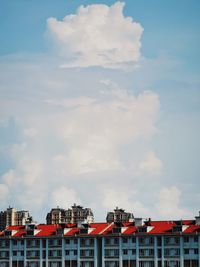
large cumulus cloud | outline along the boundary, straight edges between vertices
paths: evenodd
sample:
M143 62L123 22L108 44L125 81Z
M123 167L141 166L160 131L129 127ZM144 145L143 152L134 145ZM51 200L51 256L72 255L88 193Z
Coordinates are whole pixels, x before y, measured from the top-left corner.
M67 61L63 63L62 67L76 66L81 67L96 66L100 66L112 68L120 67L125 63L135 62L139 60L141 43L140 41L143 30L142 26L138 23L133 21L132 17L124 17L123 12L124 2L117 2L110 7L102 4L95 4L84 7L84 6L79 7L76 14L71 15L67 15L64 19L60 21L55 18L49 18L47 22L48 28L48 34L56 45L60 55Z

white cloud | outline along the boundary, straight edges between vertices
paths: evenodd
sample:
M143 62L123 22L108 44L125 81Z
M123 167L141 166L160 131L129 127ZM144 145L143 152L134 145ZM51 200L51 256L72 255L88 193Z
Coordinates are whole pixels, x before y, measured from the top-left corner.
M108 188L104 190L103 195L103 206L108 210L113 210L113 208L117 207L117 206L121 208L126 208L127 211L133 211L133 206L130 200L130 196L123 191L125 190L118 190L118 191L111 188Z
M28 137L32 138L36 136L37 136L37 130L34 128L28 128L24 130L24 134Z
M5 184L0 184L0 201L1 199L2 203L6 203L4 202L8 201L9 197L9 190L7 185Z
M176 186L172 186L170 187L166 187L162 189L161 190L159 193L159 198L158 202L156 206L158 211L162 218L167 219L169 218L174 219L174 218L177 219L184 218L192 216L191 212L189 210L183 209L180 207L181 193L180 188L179 190Z
M79 198L74 190L64 186L60 186L62 187L57 187L52 193L52 198L51 202L54 207L57 206L59 206L63 208L67 208L71 206L74 202L75 203L81 204L81 202L80 198Z
M11 154L12 159L15 163L15 168L11 169L6 172L0 177L2 181L4 186L6 186L8 196L10 196L10 200L13 206L17 204L22 207L23 207L25 203L27 208L31 208L32 211L36 211L39 210L45 200L48 190L48 186L44 184L48 181L43 176L45 168L45 161L40 159L38 155L36 157L34 150L34 144L30 145L32 141L29 143L25 143L14 145ZM6 202L8 198L3 200Z
M65 99L57 100L53 99L48 99L44 101L46 103L53 106L59 106L67 108L76 108L80 106L87 106L95 102L95 99L88 97L82 96L78 98Z
M139 166L139 170L140 174L148 174L152 176L155 175L160 175L162 170L163 165L162 161L158 158L156 156L154 152L152 151L150 151L146 156L144 160L140 162Z
M153 149L151 141L153 137L157 132L157 122L160 111L160 103L159 96L151 91L143 91L136 93L132 90L125 90L122 82L115 73L122 75L120 70L110 70L102 69L101 73L88 69L59 69L53 68L52 63L38 67L31 68L28 62L22 64L20 59L13 64L11 57L8 66L3 62L0 66L1 72L9 74L9 79L3 79L3 85L7 89L3 91L0 106L2 119L8 119L12 115L17 126L19 138L11 140L8 151L12 164L9 168L4 169L0 178L0 182L7 187L14 203L4 199L4 206L10 204L22 209L29 209L35 218L40 217L45 218L44 211L56 205L56 197L53 198L52 193L64 187L75 192L75 201L90 206L90 203L97 203L97 207L94 211L96 216L102 220L107 210L102 204L102 196L105 188L101 185L115 182L121 184L120 180L125 180L128 185L134 184L134 189L139 192L146 180L143 174L137 177L138 164L144 159L149 150ZM140 196L133 199L134 193L130 191L128 201L124 200L120 206L126 209L131 208L133 202L133 212L138 214L145 213L145 203L143 199L144 193L135 195ZM8 132L13 136L17 133L8 128ZM58 202L64 203L65 198L63 193L63 198ZM114 73L111 79L107 73ZM11 91L16 97L10 97ZM11 73L9 64L14 69ZM132 163L136 168L129 168ZM69 199L69 206L73 204Z
M61 56L67 60L66 64L63 64L63 67L77 67L100 66L112 68L116 68L119 67L125 63L135 62L139 60L140 56L140 50L141 44L140 40L143 29L140 24L133 21L131 17L124 17L123 12L124 3L120 2L117 2L110 7L103 4L95 4L84 7L84 6L79 7L76 14L68 15L61 21L60 21L55 18L49 18L47 22L48 28L48 34L55 43Z
M26 208L35 212L45 206L70 206L73 202L80 203L88 203L90 200L97 201L97 194L103 194L105 187L99 191L102 186L104 178L108 175L110 181L114 179L114 176L117 172L126 173L127 177L127 181L133 180L132 173L128 173L128 161L123 157L122 150L127 146L132 149L128 153L130 157L134 159L138 152L134 147L135 142L151 139L151 136L156 133L156 122L159 115L159 111L160 105L158 95L149 91L143 92L136 96L132 93L120 88L108 89L105 88L94 95L82 96L67 98L51 98L47 101L43 101L42 111L31 114L25 114L21 119L20 123L25 125L25 130L22 129L23 142L12 146L11 152L12 159L15 163L14 167L6 172L1 178L3 183L12 195L16 203L22 208L26 202ZM118 205L126 209L140 207L141 212L145 210L141 202L132 202L133 191L129 193L129 198L120 197ZM93 190L86 194L88 187L95 183ZM144 156L148 151L139 151ZM102 205L102 211L105 209L106 205ZM114 207L118 204L114 202ZM87 185L89 179L89 185Z
M151 92L145 92L136 97L125 90L110 90L105 99L105 94L100 94L98 98L88 101L86 106L84 99L80 98L76 99L69 99L66 103L66 108L68 108L68 103L75 103L74 109L66 110L62 116L56 118L57 124L56 130L65 143L69 145L67 151L63 154L56 155L55 160L61 169L63 165L68 173L77 174L113 170L121 170L124 168L120 158L120 149L125 145L130 144L138 139L144 139L154 134L156 130L155 125L159 112L159 100L157 95ZM63 105L63 99L60 104Z
M15 174L14 170L10 169L9 171L5 173L2 177L2 181L4 182L7 187L7 188L9 191L8 187L12 187L15 183L16 182L15 179Z
M150 214L149 209L142 204L138 199L137 201L135 196L134 196L136 192L134 192L129 188L123 187L119 188L119 187L113 184L112 188L109 188L109 186L103 190L102 199L102 203L104 207L105 207L107 211L111 211L116 207L122 208L126 210L128 212L133 212L135 217L142 216L147 216L147 214Z

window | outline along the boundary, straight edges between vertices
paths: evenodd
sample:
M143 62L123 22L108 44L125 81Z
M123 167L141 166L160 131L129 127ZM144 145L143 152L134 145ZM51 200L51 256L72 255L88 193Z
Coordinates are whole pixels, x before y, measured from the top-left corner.
M51 239L50 238L48 244L49 242L49 246L52 246L53 244L53 240Z
M115 249L114 252L114 256L118 257L119 255L119 250Z
M179 249L175 249L174 254L178 256L180 255L180 250Z
M149 244L154 244L154 239L155 238L151 237L149 239Z
M86 240L84 239L80 239L80 244L81 246L85 246Z
M17 251L13 251L13 256L17 256Z
M90 245L94 245L94 239L89 239L89 243Z
M11 236L12 235L12 231L6 230L4 233L5 236Z
M165 256L169 256L170 252L169 254L169 249L166 249L164 250Z
M13 245L17 246L15 245L17 245L17 240L13 240Z
M105 238L105 244L108 245L110 244L110 238Z
M134 249L131 250L133 256L134 255L136 254L136 250Z
M179 244L179 237L175 237L174 240L175 244Z
M90 256L94 256L94 250L90 250L89 253Z
M147 232L147 226L139 226L138 228L138 232Z
M44 240L46 239L42 240L42 244L43 248L46 248L46 240Z
M119 227L115 227L117 228L113 228L112 232L115 233L121 233L121 228Z
M160 236L158 237L157 238L157 245L160 246L162 245L162 240Z
M80 234L88 234L88 228L81 228L79 231Z
M132 243L136 243L136 238L134 237L132 237Z
M35 251L35 256L38 257L39 257L39 251Z
M128 254L128 250L126 249L124 249L123 252L124 255L127 255Z
M57 245L60 246L62 245L62 240L60 239L57 240Z
M160 249L158 249L158 258L161 258L162 256L162 250Z
M119 239L118 238L114 238L114 244L118 244L119 243Z
M85 250L80 250L80 256L83 256L81 257L85 256Z
M139 262L139 267L154 267L154 262L152 261L143 261Z
M42 253L43 259L47 258L46 257L46 253L45 249Z
M188 243L189 241L189 236L185 236L184 239L184 243Z
M170 240L170 238L169 237L165 237L165 243L168 244L169 244Z
M108 257L110 254L110 250L107 250L106 248L105 252L105 256Z
M140 245L145 244L145 237L140 237L139 239L139 243Z
M123 237L122 240L123 243L128 243L128 238L127 237Z
M50 250L48 253L48 254L50 257L53 256L53 251Z
M152 249L149 250L149 255L152 256L154 255L154 250Z

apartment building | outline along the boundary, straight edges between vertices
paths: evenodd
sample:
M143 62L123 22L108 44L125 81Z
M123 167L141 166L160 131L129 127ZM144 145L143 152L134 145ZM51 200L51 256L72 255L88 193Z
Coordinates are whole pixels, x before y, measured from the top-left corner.
M71 224L82 222L92 223L94 222L94 218L92 210L89 208L83 208L82 206L74 204L72 207L66 210L58 207L56 208L51 209L51 211L47 214L46 219L47 224L52 224L69 223L73 223Z
M113 210L115 211L109 212L107 214L106 221L110 223L113 222L133 222L134 220L134 218L133 213L125 212L125 210L117 207Z
M95 223L78 225L76 224L53 224L49 225L43 224L38 225L28 224L25 226L10 226L0 233L0 267L20 267L24 266L31 267L196 267L200 266L200 215L193 220L167 221L157 221L137 219L137 224L135 222L127 222Z
M0 214L0 232L8 226L15 225L24 225L28 222L30 222L32 221L32 217L30 216L29 212L24 210L18 211L14 208L8 207L5 211L1 211Z

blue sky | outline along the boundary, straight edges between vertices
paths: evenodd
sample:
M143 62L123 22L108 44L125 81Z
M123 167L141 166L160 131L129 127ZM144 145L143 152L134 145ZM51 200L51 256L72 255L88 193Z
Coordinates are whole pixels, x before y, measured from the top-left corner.
M107 1L2 1L0 11L0 159L0 209L4 209L10 204L19 209L29 209L37 220L44 221L45 214L51 207L59 205L66 208L75 202L92 207L98 220L104 220L106 212L117 205L131 211L137 216L160 218L175 218L195 216L199 208L199 155L200 147L199 138L200 132L199 45L200 1L136 1L128 0L123 2ZM77 11L80 5L84 5L82 13ZM76 13L75 20L68 16ZM62 21L66 15L68 20ZM73 35L68 34L73 30Z

